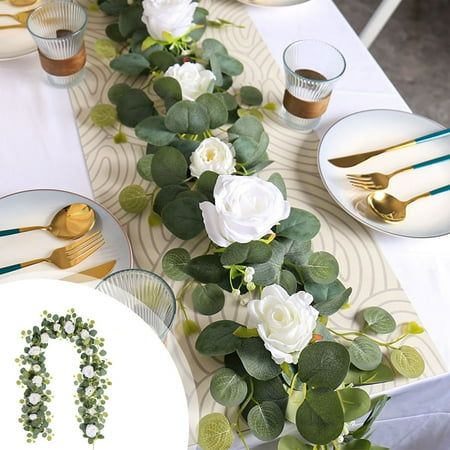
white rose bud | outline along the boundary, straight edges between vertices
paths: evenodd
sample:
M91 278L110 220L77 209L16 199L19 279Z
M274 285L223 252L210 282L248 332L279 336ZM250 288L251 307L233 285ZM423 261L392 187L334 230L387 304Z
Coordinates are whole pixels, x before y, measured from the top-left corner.
M41 376L37 375L32 378L32 383L38 387L42 386L43 378Z
M54 323L53 329L56 333L57 332L61 330L61 325L58 323L56 323L55 325Z
M238 300L239 300L241 293L239 289L233 289L231 294L233 298L233 299Z
M85 395L88 397L92 396L94 394L95 390L96 389L92 386L88 386L85 390Z
M38 364L36 364L32 366L32 370L37 373L38 372L40 372L41 368Z
M177 80L181 87L183 99L194 101L201 95L208 92L213 92L215 77L211 71L204 68L201 64L189 62L186 62L181 65L176 64L168 68L164 75L170 77L171 77Z
M92 348L87 348L89 349L86 349L85 353L89 356L93 355L93 351Z
M251 282L248 282L246 286L248 291L250 291L250 292L256 289L256 287L255 283Z
M31 393L29 397L29 401L32 405L36 405L40 402L41 398L41 395L37 393Z
M83 376L90 379L91 378L95 375L95 373L94 369L92 365L88 365L83 368L82 371Z
M30 414L29 417L30 420L33 421L37 419L37 415L35 414Z
M80 334L81 339L84 340L89 339L90 337L90 335L88 331L89 330L83 329Z
M214 190L215 204L203 201L200 205L207 234L214 243L221 247L226 247L234 242L245 243L258 239L271 232L271 228L282 220L288 217L290 212L290 206L276 186L255 176L219 175Z
M149 35L153 38L159 40L165 40L163 33L167 32L176 38L182 36L188 32L193 23L193 17L197 4L188 0L145 0L142 2L143 10L142 22L146 25Z
M204 140L201 143L191 155L190 160L191 160L190 169L191 175L198 178L206 171L211 171L221 175L231 174L235 172L235 166L236 162L234 156L234 150L229 145L217 138L212 137Z
M64 326L64 331L68 334L72 334L75 330L75 326L72 321L67 321Z
M97 435L99 430L98 430L97 426L93 425L94 424L90 424L86 426L86 436L88 436L90 438L95 438Z
M243 306L247 306L250 300L250 298L246 296L242 296L241 298L240 296L240 305Z
M41 348L37 346L34 346L29 349L29 355L34 356L36 356L40 354L41 352Z
M277 364L288 363L297 363L300 352L309 344L319 314L317 310L310 305L313 300L311 294L301 291L290 296L280 285L272 285L264 288L261 294L261 300L253 300L248 303L249 317L248 328L256 328L260 337L264 342L265 348L270 351L273 359Z
M41 342L42 343L47 344L49 341L49 335L47 333L43 333L40 338Z

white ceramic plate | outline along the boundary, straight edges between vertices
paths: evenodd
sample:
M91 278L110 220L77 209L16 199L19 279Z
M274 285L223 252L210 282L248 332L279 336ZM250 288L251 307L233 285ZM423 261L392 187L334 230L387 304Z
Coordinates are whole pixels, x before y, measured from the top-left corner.
M416 238L435 237L450 233L450 191L420 200L408 206L406 220L396 223L384 223L369 211L365 199L368 193L352 187L346 179L346 174L358 174L374 172L389 173L397 169L450 153L450 137L444 138L374 157L352 168L336 168L327 159L373 150L400 143L445 128L441 125L427 118L406 112L390 110L370 110L353 114L339 121L330 128L322 139L319 146L318 159L319 172L326 188L337 203L348 213L362 223L376 230L399 236ZM391 179L387 192L403 200L445 185L450 184L450 161L400 174Z
M79 429L76 414L74 377L79 371L80 360L75 348L68 340L50 339L48 347L45 351L46 366L51 376L49 388L52 392L52 400L47 404L53 416L51 426L55 436L50 443L40 436L33 445L26 442L26 434L18 420L21 414L21 406L19 402L24 396L23 387L15 385L19 374L19 366L14 362L27 345L20 332L41 324L43 310L63 316L72 307L81 318L95 320L95 327L99 337L104 338L104 348L107 353L106 357L111 363L106 375L112 384L107 390L108 400L105 407L108 414L104 430L105 439L95 442L95 450L157 450L186 450L188 442L188 419L187 404L182 382L173 360L161 341L146 323L124 305L100 292L84 286L50 280L28 280L0 285L0 297L2 301L2 324L0 328L0 339L2 346L0 357L2 396L0 415L2 430L0 437L0 448L14 450L92 450L93 446L89 445Z
M310 0L238 0L238 1L247 5L254 6L268 7L285 6L291 6L295 5L309 1Z
M0 276L0 282L19 278L42 277L59 279L71 274L79 272L111 260L117 260L114 271L132 268L132 256L130 244L125 233L116 219L105 209L97 203L80 195L63 191L51 190L32 190L13 194L0 199L0 230L37 225L49 225L55 213L65 206L74 203L85 203L92 207L97 217L96 224L93 230L100 230L106 242L104 246L90 257L72 269L62 270L50 264L44 263L26 268ZM63 240L56 238L46 231L33 231L15 235L0 237L0 267L6 266L49 255L53 249L67 245L70 241Z
M25 28L0 30L0 60L12 59L26 55L36 50L36 46L32 37L26 27ZM0 1L0 14L16 14L19 12L37 8L41 2L41 0L39 0L32 5L21 7L17 7L10 4L7 0ZM18 23L14 19L6 17L0 17L0 26L16 24Z

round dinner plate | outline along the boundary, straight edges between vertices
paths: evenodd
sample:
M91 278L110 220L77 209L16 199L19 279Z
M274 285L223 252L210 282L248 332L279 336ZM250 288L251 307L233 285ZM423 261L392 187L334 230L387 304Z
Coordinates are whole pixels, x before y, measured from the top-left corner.
M96 337L104 340L105 359L111 363L107 370L106 377L112 384L106 388L107 401L104 407L108 414L103 432L104 439L95 441L95 450L146 450L153 449L187 450L189 427L187 402L181 378L175 364L166 348L151 328L140 317L116 300L96 290L84 286L52 280L26 280L0 284L0 297L2 301L2 323L0 327L0 338L2 345L0 357L2 396L0 415L2 430L0 438L0 448L15 450L92 450L93 446L83 436L76 418L78 407L75 403L77 388L74 384L74 376L80 373L80 357L74 345L66 338L50 338L44 352L47 371L51 377L48 386L52 393L50 401L46 403L52 415L50 426L54 435L50 442L40 435L33 444L27 443L26 433L19 422L22 407L20 400L24 398L24 387L16 385L20 372L20 366L14 361L23 353L27 344L20 331L40 327L44 310L52 315L65 316L71 308L83 322L95 321L93 327L97 332Z
M318 165L321 178L326 188L337 203L349 214L362 223L376 230L399 236L415 238L435 237L450 234L450 192L444 193L418 200L407 207L406 220L396 223L385 223L370 211L366 201L368 192L352 187L346 178L346 174L361 174L374 172L389 173L400 168L448 154L450 150L450 139L446 137L377 156L351 168L339 168L329 163L329 159L373 150L401 143L445 128L437 122L415 114L392 110L369 110L352 114L340 120L330 128L320 142L318 153ZM403 201L418 194L430 191L436 188L450 184L450 161L399 174L392 178L386 191Z
M30 190L9 195L0 199L0 230L37 225L48 225L59 210L72 203L86 203L95 211L97 219L93 231L101 231L105 241L105 245L95 253L84 261L71 269L62 270L50 264L42 263L0 276L0 282L19 278L41 277L59 279L71 274L76 273L112 260L116 260L114 271L132 268L132 255L130 243L126 234L115 217L99 204L87 198L77 194L58 190ZM0 267L6 266L40 257L46 257L55 249L73 242L56 238L47 231L33 231L0 238Z
M0 29L0 60L12 59L26 55L35 51L36 49L36 45L31 35L28 31L26 27L22 28L12 29ZM0 2L0 14L16 14L19 12L37 8L41 2L40 0L31 5L22 7L13 6L6 0ZM19 23L12 18L6 17L0 17L0 27Z

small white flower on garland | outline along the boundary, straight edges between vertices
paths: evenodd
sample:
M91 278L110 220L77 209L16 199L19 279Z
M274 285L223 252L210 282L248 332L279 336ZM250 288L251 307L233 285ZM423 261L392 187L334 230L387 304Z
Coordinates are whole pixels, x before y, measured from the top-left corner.
M103 339L98 338L93 321L85 321L72 310L62 316L44 311L41 325L22 333L27 345L23 353L17 360L21 367L18 383L24 388L24 397L21 401L22 407L22 414L19 420L27 434L27 442L33 442L40 436L50 441L53 437L53 432L50 426L52 416L47 405L53 396L49 389L50 377L45 364L45 351L51 339L61 338L66 339L74 344L80 355L80 373L76 376L77 396L76 404L78 408L78 414L77 418L84 436L90 444L104 437L102 433L107 415L104 406L108 398L106 391L111 382L107 378L107 369L110 364L105 358L106 352L102 348L104 344Z

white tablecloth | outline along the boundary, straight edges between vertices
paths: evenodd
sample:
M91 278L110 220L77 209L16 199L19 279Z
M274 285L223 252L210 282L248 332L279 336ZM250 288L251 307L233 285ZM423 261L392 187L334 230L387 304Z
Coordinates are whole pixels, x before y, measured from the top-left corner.
M0 63L0 196L20 190L40 188L64 189L85 195L93 196L67 92L52 88L43 83L37 55L33 54L21 59ZM271 9L249 7L248 11L277 61L281 64L281 53L288 43L301 38L315 38L331 42L344 53L348 64L347 72L336 88L329 109L323 119L318 131L320 135L337 120L352 112L378 108L409 110L406 104L340 13L331 0L312 0L307 3L291 7ZM450 316L450 236L435 239L417 240L397 238L375 233L374 238L391 266L445 360L450 367L450 328L447 321ZM448 447L422 447L402 445L402 449L438 450L450 449L450 438L447 434ZM433 402L442 397L437 390ZM448 408L447 414L440 423L448 423ZM432 434L435 429L431 427L426 430ZM422 409L416 409L418 415Z

